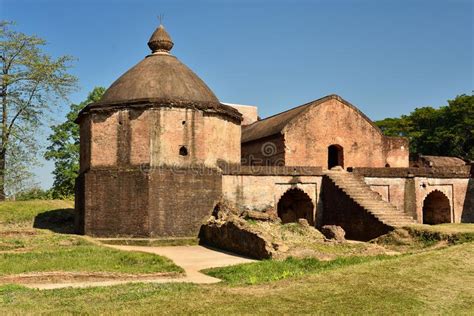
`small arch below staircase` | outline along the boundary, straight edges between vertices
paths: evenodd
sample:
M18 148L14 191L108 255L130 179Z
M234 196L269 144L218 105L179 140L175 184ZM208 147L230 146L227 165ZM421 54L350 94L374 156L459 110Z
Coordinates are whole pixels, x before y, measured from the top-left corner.
M436 190L428 194L424 200L423 205L423 224L428 224L432 225L446 223L451 223L451 211L450 202L447 196L440 191Z
M292 188L285 192L279 201L277 207L278 215L283 223L297 222L301 218L306 219L310 225L314 225L314 221L313 214L314 206L310 197L306 193L301 190L297 188Z

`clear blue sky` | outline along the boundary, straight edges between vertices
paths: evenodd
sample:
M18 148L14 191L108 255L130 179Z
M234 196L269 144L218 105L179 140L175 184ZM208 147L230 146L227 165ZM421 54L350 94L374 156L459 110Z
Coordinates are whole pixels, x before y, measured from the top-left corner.
M259 105L260 116L264 117L332 93L338 94L354 104L374 120L408 113L417 107L429 105L438 107L459 94L472 92L473 86L473 0L438 1L430 0L375 0L277 1L252 0L162 1L106 1L0 0L0 17L17 22L17 30L45 38L49 43L47 51L56 56L68 54L78 58L72 71L80 80L80 91L71 95L71 102L80 102L94 86L108 86L124 72L148 54L147 40L158 24L157 14L165 14L164 24L176 44L172 52L199 75L223 102ZM43 188L52 184L51 164L47 163L36 171ZM67 103L56 114L56 121L62 120Z

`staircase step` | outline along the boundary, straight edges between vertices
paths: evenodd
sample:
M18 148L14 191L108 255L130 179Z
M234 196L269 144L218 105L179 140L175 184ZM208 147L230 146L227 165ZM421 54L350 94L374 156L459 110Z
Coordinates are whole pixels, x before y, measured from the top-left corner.
M413 217L398 209L395 206L384 200L380 194L372 190L368 184L366 184L363 178L346 172L327 172L326 174L336 187L378 220L387 225L397 227L416 223Z

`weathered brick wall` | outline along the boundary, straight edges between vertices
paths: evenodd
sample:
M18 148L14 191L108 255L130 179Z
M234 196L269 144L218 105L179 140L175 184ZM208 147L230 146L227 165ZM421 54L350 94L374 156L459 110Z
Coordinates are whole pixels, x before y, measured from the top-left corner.
M75 180L75 232L78 234L85 234L85 226L84 228L85 222L85 193L84 174L80 174Z
M111 115L98 113L98 114L91 115L91 135L90 139L86 138L81 138L81 146L87 146L87 143L90 142L91 158L91 167L109 167L117 165L118 137L119 121L120 112L116 112Z
M384 144L383 151L386 158L386 163L387 167L409 167L409 143L408 139L400 137L384 137Z
M441 192L450 200L451 214L451 221L456 223L465 222L473 222L473 215L474 211L472 207L472 197L474 193L472 185L472 179L450 178L437 178L417 177L413 180L415 181L416 193L416 209L417 217L422 223L423 213L423 203L428 194L436 190Z
M468 182L467 189L466 197L464 201L463 210L463 211L460 217L461 221L461 222L468 223L474 223L474 182L473 178L470 178Z
M241 209L262 210L266 209L270 207L276 210L280 198L289 190L293 188L298 188L309 196L314 206L313 215L317 226L322 208L322 204L320 198L322 175L316 175L312 176L306 175L245 175L232 174L234 175L223 175L222 180L222 195L228 200L234 203Z
M139 170L123 170L115 169L91 170L84 174L84 233L88 235L97 236L149 236L149 225L148 198L149 194L148 185L148 175Z
M285 146L283 136L279 134L249 142L242 144L242 159L241 161L242 165L271 166L275 165L277 166L281 166L285 165Z
M149 121L149 111L139 110L128 110L130 122L129 126L130 130L130 154L129 163L134 166L150 163L150 143L151 132L153 128Z
M77 213L76 222L77 232L89 235L107 237L121 236L142 237L197 236L203 220L211 214L215 205L222 195L222 177L218 169L200 168L178 169L160 168L146 171L138 168L132 169L111 169L91 170L80 176L77 181L76 204Z
M361 167L353 168L351 171L356 174L367 177L396 177L416 177L414 176L423 177L446 178L469 178L471 170L471 166L467 165L465 166L444 167L422 168L415 167L405 168L367 168Z
M384 167L388 163L393 167L408 167L408 148L404 147L397 141L386 141L380 130L376 128L357 110L336 99L332 98L317 106L313 107L284 128L286 152L285 161L286 165L307 166L328 166L328 146L335 144L342 146L344 154L344 167Z
M215 167L220 159L229 163L240 163L241 156L240 145L240 125L232 121L193 109L181 108L158 108L156 109L125 109L114 112L101 112L92 114L91 135L87 134L88 118L84 118L81 122L82 129L81 145L84 149L85 158L87 154L86 148L91 147L91 167L97 167L126 166L126 165L137 166L145 164L157 165L185 165L203 164L210 167ZM183 145L187 151L187 156L180 155L180 149Z
M421 224L423 221L423 204L426 197L432 192L436 190L441 192L449 199L451 208L451 221L456 223L463 222L474 222L474 187L472 178L469 178L469 166L465 167L445 168L361 168L354 169L355 173L363 175L366 183L369 184L374 191L381 193L383 198L391 203L399 209L404 211L415 219Z
M370 186L373 191L377 192L381 195L383 200L389 202L400 210L405 210L405 178L381 178L365 177L364 179L366 183Z
M224 103L225 104L232 107L239 111L242 115L242 125L248 125L253 123L257 121L258 119L258 108L257 106L245 105L236 104Z
M149 112L150 118L149 125L153 127L151 138L151 164L155 166L164 165L178 165L183 166L197 164L203 164L210 167L216 167L218 159L231 163L240 163L240 125L216 116L211 116L202 112L190 109L167 109L161 108ZM186 156L179 155L180 147L185 146L188 153Z
M150 225L150 236L197 236L201 225L206 218L212 213L214 207L222 195L222 177L220 173L217 169L202 168L188 169L174 169L161 168L150 171L149 197Z
M391 230L391 228L377 220L374 216L367 212L361 207L348 197L326 177L323 178L322 192L324 209L322 213L322 225L337 225L342 227L346 233L346 238L350 239L366 241L387 233Z
M80 147L80 171L81 173L90 168L91 152L91 122L89 118L85 118L82 122L80 126L80 140L81 138Z

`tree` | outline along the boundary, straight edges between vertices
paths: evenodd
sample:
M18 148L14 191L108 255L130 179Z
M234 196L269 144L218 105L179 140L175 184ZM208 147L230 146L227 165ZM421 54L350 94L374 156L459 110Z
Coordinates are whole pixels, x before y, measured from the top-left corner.
M77 117L79 112L88 104L100 100L106 88L101 87L96 87L89 94L86 100L78 104L71 104L69 113L66 116L66 121L60 124L51 127L52 133L48 138L50 143L45 154L45 159L55 161L55 168L53 172L54 176L54 181L52 189L52 194L53 198L60 198L69 197L74 194L74 190L75 180L78 174L79 168L79 126L74 122Z
M410 141L410 151L413 153L446 156L455 156L474 161L474 96L465 95L461 95L452 100L448 100L448 105L436 109L429 107L417 108L408 115L403 115L399 118L388 118L375 122L387 136L402 136L407 137Z
M31 164L35 162L39 147L36 137L51 109L67 96L76 86L77 78L68 73L72 57L66 56L54 58L44 53L41 49L47 44L43 39L11 30L12 22L0 21L0 51L1 73L0 86L1 106L0 147L0 200L4 200L8 191L12 193L21 181L26 181Z

